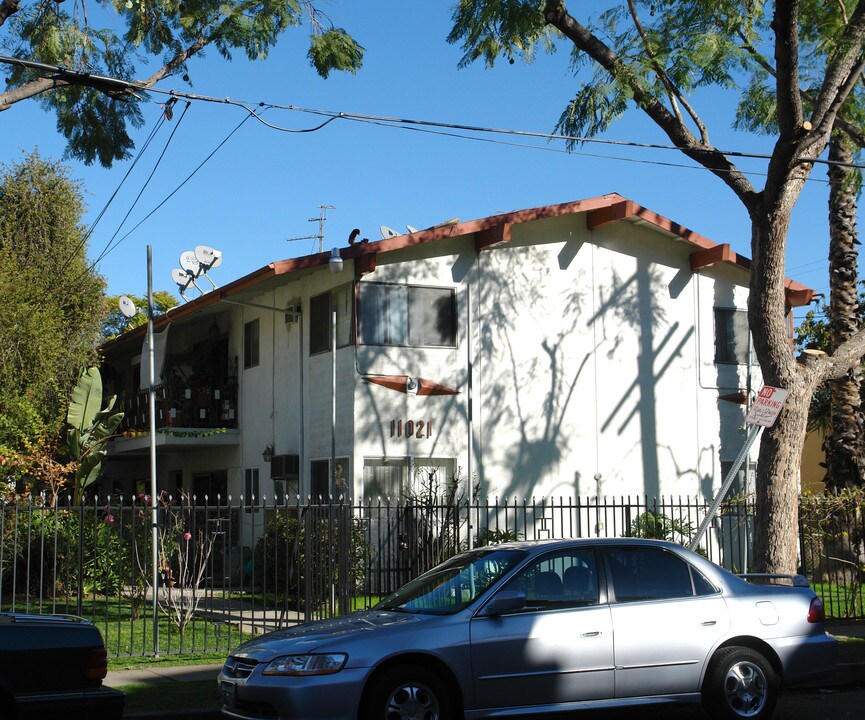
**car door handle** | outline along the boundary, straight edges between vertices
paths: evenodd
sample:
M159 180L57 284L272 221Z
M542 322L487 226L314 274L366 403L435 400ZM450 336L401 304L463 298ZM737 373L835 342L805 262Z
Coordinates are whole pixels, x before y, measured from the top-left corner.
M717 624L717 620L709 620L701 623L701 626L705 627L709 627L714 626Z
M581 637L585 638L598 637L602 635L603 634L599 631L593 631L591 632L581 633Z

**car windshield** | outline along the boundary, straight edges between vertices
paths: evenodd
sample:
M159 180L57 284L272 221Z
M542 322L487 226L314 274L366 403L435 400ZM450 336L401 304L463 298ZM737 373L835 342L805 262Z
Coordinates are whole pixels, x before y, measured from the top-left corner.
M393 610L424 614L450 614L455 613L471 604L495 582L524 558L526 553L522 550L486 548L456 556L410 582L382 600L375 608L379 610Z

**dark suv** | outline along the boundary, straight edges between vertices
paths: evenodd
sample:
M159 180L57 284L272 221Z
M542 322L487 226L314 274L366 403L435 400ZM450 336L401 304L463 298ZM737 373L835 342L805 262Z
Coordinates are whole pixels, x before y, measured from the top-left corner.
M84 619L68 616L47 616L7 613L0 613L0 717L4 720L22 720L29 718L61 717L65 720L119 720L123 714L124 694L101 685L107 671L107 654L99 629Z

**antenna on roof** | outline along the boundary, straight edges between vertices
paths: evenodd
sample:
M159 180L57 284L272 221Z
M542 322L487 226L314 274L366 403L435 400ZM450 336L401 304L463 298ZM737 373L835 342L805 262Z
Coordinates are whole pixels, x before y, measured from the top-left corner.
M336 209L335 206L327 205L319 205L320 213L318 218L309 218L309 222L319 222L319 230L318 234L289 238L285 241L294 241L310 239L318 239L318 252L322 254L324 245L324 225L326 217L326 209Z

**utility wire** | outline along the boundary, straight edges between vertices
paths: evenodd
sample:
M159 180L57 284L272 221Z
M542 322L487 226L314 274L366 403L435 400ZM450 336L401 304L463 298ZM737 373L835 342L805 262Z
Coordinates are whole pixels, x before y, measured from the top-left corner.
M161 94L188 100L234 105L242 108L269 128L284 132L315 132L336 119L361 120L407 126L412 125L491 134L504 134L555 140L562 140L572 143L586 144L590 143L633 148L674 151L681 152L683 148L677 146L614 140L470 125L458 123L447 123L424 120L332 111L261 102L258 106L319 115L330 118L320 125L309 129L294 129L277 126L263 120L242 102L235 101L228 97L221 98L147 86L142 83L88 73L77 72L62 67L0 55L0 63L17 65L52 74L68 81L86 82L129 92L139 91ZM760 153L715 149L691 149L695 152L716 153L729 157L749 159L771 160L771 155ZM847 163L812 157L798 157L796 162L830 165L865 170L865 164Z
M116 237L118 235L155 174L186 114L192 102L187 103L180 118L173 128L160 154L149 175L112 236L109 240L105 248L94 261L94 265L100 261L113 249L129 235L125 235L122 239L112 246Z
M132 228L111 247L105 250L98 259L100 260L116 248L159 209L185 185L216 153L241 127L252 116L258 116L254 113L244 118L201 162L186 178L146 215Z

